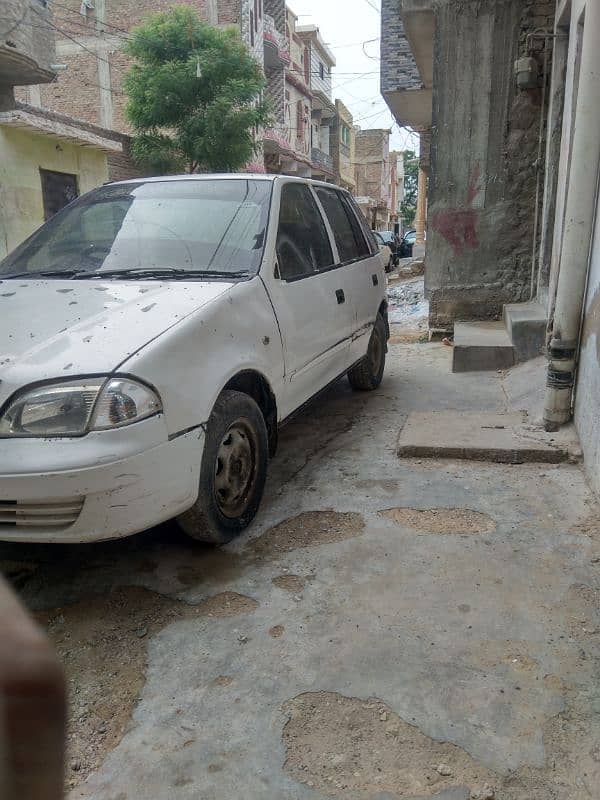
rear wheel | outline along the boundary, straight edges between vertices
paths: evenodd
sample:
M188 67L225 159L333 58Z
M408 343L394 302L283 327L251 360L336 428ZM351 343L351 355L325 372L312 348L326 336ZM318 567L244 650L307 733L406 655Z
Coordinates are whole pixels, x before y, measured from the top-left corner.
M268 435L265 421L260 409L254 400L244 393L230 390L223 392L218 399L208 423L201 466L199 496L193 507L178 518L179 524L186 533L195 539L216 544L224 544L235 538L253 521L261 502L266 476L268 457Z
M386 345L387 335L385 322L379 314L371 335L366 356L348 373L348 379L351 386L354 390L371 391L379 387L381 383L385 367L386 355Z

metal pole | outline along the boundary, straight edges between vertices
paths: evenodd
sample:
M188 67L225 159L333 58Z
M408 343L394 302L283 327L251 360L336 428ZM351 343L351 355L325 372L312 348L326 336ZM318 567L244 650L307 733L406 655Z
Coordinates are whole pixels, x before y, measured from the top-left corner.
M566 207L552 335L549 347L549 360L544 415L544 423L547 430L556 430L571 419L582 310L586 287L600 156L600 57L598 53L598 42L600 38L600 3L596 0L587 0L581 50L581 63L572 141L571 167L568 179Z

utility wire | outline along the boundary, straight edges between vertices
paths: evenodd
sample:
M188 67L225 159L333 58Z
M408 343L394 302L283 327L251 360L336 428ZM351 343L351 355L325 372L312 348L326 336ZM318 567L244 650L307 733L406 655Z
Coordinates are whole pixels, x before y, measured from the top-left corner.
M29 9L28 4L25 3L23 12L20 18L6 31L0 33L0 37L4 39L9 36L19 27L23 24L26 16Z
M64 10L80 18L82 24L85 24L79 12L61 3L57 2L57 0L50 0L50 8L55 6ZM129 32L125 29L119 27L107 22L96 20L97 24L111 28L123 34L127 37L129 37Z

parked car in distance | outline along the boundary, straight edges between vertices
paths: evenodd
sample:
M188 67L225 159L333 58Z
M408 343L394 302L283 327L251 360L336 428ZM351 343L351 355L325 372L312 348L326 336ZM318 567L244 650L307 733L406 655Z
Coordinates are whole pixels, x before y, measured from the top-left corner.
M58 213L0 264L0 339L5 345L0 364L0 539L27 542L82 542L124 537L174 517L191 537L220 544L230 541L252 522L262 498L268 459L276 450L280 425L343 374L355 390L375 390L382 380L389 334L385 276L378 245L349 193L334 186L285 176L191 176L135 180L107 185L86 194Z
M391 272L395 264L395 258L391 248L387 245L379 232L373 231L373 234L378 245L384 267L386 272Z
M416 241L416 230L411 229L405 233L400 242L399 249L399 258L407 258L412 257L413 252L413 248Z
M394 266L397 266L398 260L400 256L400 240L394 231L388 231L379 231L377 232L384 242L390 249L394 257Z

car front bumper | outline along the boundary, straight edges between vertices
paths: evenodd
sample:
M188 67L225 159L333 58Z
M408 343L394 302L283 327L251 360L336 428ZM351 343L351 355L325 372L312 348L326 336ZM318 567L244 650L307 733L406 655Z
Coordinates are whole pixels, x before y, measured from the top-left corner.
M178 515L191 507L198 496L200 466L205 434L201 427L169 439L163 417L159 416L121 429L91 433L81 438L63 439L0 439L0 540L35 543L78 543L120 538L139 532Z

